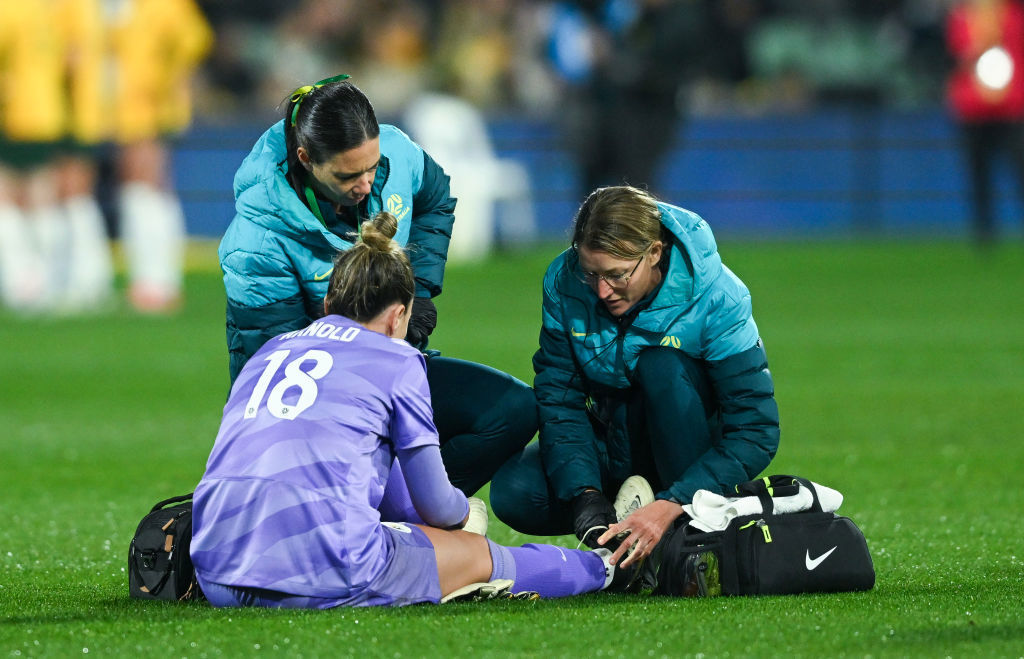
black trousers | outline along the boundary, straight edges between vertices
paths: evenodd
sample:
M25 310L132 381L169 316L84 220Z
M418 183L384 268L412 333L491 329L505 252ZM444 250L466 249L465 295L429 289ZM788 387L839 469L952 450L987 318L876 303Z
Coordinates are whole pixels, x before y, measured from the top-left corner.
M673 348L651 348L642 352L637 364L634 387L630 390L625 412L617 421L623 425L630 440L628 473L613 474L607 464L602 465L602 490L611 502L622 482L631 474L643 474L657 493L676 481L720 439L721 434L717 419L717 404L706 372L699 362ZM494 477L490 491L491 507L496 516L515 530L529 535L548 536L571 534L573 530L571 503L558 499L546 476L539 448L536 441L504 465Z
M1009 156L1015 171L1019 194L1024 201L1024 123L1017 121L966 122L961 125L961 133L969 171L970 192L973 210L972 227L974 237L980 242L989 242L996 237L995 216L994 165L1003 153Z
M451 483L470 496L491 479L504 462L521 451L536 433L538 425L536 400L531 387L514 377L485 365L448 357L435 356L427 358L427 375L434 413L434 419L440 438L442 458Z

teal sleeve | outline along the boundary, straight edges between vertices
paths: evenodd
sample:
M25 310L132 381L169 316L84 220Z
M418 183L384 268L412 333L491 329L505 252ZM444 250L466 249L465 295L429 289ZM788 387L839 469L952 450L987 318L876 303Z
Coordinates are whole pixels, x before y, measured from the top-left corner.
M289 262L253 251L233 250L222 254L221 263L227 300L226 305L226 335L229 354L229 371L232 384L247 361L267 340L281 333L305 327L323 311L308 309L296 273Z
M566 333L557 319L557 306L550 295L545 292L544 319L540 335L540 347L533 359L535 374L534 385L540 421L539 444L545 471L557 497L568 502L589 486L601 490L602 474L598 440L589 419L586 406L587 396L581 374L577 372Z
M422 185L413 197L413 217L408 240L410 261L413 268L416 284L416 296L421 297L435 297L441 293L445 267L454 218L456 199L450 196L449 177L431 157L424 152Z

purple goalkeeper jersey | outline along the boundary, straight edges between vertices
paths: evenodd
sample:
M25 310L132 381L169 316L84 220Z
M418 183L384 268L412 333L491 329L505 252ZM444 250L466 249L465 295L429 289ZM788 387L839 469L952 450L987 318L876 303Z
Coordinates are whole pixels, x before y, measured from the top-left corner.
M233 386L206 470L194 496L194 535L190 551L197 571L209 582L266 589L299 595L345 598L365 587L385 566L388 551L378 509L396 452L437 444L423 356L406 342L371 331L342 316L328 316L303 329L273 337L249 360Z

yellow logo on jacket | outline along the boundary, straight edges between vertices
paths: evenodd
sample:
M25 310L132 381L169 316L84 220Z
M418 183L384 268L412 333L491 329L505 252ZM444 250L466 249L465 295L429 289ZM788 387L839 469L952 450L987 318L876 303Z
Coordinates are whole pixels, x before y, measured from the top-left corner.
M666 335L660 341L660 345L666 347L670 347L678 349L681 347L681 342L679 338L674 336Z
M401 197L398 193L390 195L386 201L386 210L398 220L401 220L409 211L411 209L405 206Z

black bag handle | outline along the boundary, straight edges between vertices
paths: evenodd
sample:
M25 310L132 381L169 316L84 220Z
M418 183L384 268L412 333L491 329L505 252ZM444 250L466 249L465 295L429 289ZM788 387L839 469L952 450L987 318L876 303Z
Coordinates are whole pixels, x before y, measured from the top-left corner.
M757 496L761 504L764 514L774 514L773 496L791 496L799 493L799 486L802 485L810 491L812 496L812 504L809 512L823 512L815 487L808 479L789 475L772 475L749 481L735 486L736 492L741 495Z
M172 497L159 502L153 506L150 512L154 512L168 505L185 501L191 500L194 494L194 491L187 494Z
M812 505L810 511L819 513L823 511L816 489L811 482L807 479L799 477L793 477L796 481L806 487L812 493Z

